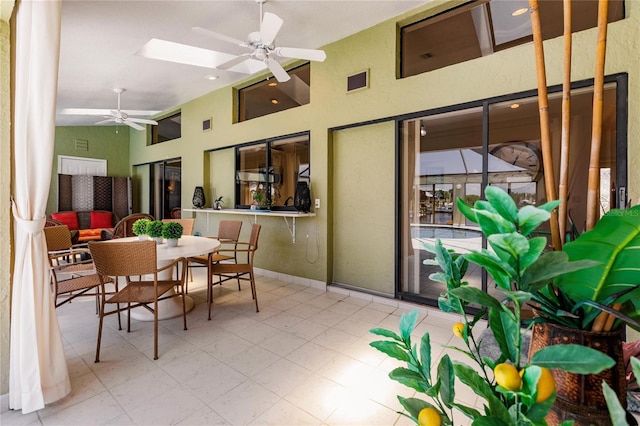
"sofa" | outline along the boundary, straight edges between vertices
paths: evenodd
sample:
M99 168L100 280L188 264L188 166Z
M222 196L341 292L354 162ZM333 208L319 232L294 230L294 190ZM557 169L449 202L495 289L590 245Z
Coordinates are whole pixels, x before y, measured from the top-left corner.
M51 213L48 218L67 226L71 232L77 231L77 242L83 242L102 239L102 230L112 231L114 226L120 219L113 213L108 211L96 210L94 211L66 211Z

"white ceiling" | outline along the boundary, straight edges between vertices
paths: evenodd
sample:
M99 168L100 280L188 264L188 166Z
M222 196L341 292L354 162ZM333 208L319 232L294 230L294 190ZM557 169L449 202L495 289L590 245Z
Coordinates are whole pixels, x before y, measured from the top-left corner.
M57 111L66 108L92 108L115 109L118 100L112 88L126 88L120 108L128 110L166 110L242 79L248 75L148 59L135 54L151 37L233 54L246 53L245 49L195 33L190 28L198 26L242 40L251 32L259 28L259 4L254 0L161 1L153 0L127 1L63 0ZM430 0L356 0L348 1L328 0L269 0L264 6L264 11L274 13L283 19L284 23L274 43L278 46L309 48L319 48L424 4ZM92 125L101 117L63 115L57 114L57 125ZM217 80L208 80L204 77L213 74L220 76Z

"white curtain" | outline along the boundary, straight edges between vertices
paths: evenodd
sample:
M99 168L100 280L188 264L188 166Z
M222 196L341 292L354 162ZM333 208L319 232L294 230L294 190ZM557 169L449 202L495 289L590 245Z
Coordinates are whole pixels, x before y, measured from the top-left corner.
M43 408L45 404L58 400L68 394L71 389L63 346L50 289L44 235L45 213L51 176L54 142L61 13L61 1L23 0L17 4L16 27L14 150L13 201L15 258L12 293L10 352L10 407L27 413Z

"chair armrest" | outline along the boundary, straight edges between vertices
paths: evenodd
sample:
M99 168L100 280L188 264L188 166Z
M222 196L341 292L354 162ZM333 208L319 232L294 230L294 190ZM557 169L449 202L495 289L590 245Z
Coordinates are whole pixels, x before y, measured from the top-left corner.
M174 260L169 264L157 269L156 268L156 273L159 272L161 272L174 267L175 266L180 262L181 262L184 264L185 264L187 260L185 257L181 257Z
M101 232L101 240L109 240L113 239L114 233L112 230L106 229L102 229Z

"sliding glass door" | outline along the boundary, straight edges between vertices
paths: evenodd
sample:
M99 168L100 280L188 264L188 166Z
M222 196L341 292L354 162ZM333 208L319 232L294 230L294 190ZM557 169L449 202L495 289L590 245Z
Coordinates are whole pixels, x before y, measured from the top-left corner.
M171 209L181 206L181 159L173 159L169 160L150 164L150 213L157 219L171 218Z
M461 254L487 246L477 226L462 215L456 205L456 199L460 198L470 204L482 198L486 185L498 185L510 194L518 206L546 203L537 95L526 96L503 97L492 101L477 102L475 107L455 108L401 121L399 138L401 197L398 231L400 235L399 290L400 297L434 304L445 289L444 285L428 278L439 267L423 264L424 260L434 257L423 247L440 239L447 248ZM599 213L604 215L610 208L626 205L626 75L610 79L605 88L600 172L601 180ZM567 238L572 238L584 230L586 218L586 199L591 133L593 87L583 85L572 90L572 113L567 212ZM560 169L561 122L561 92L550 89L549 102L550 129L556 187ZM482 269L471 263L465 279L471 285L492 293L496 288ZM548 227L543 226L538 233L549 236Z

